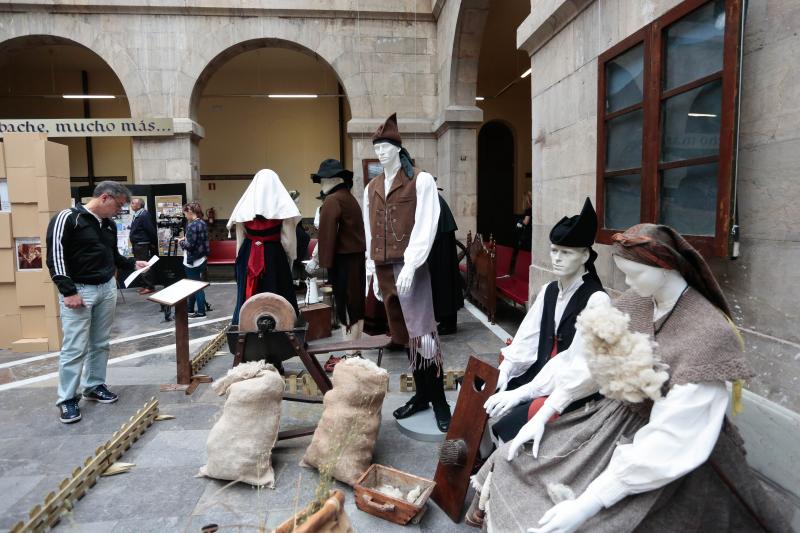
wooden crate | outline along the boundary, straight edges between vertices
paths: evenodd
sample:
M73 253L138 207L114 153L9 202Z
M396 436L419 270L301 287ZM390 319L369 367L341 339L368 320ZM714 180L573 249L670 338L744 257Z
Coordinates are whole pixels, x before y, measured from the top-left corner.
M332 309L330 305L322 303L315 303L317 304L305 305L299 308L301 314L308 324L308 329L304 341L309 342L318 339L331 337L331 331Z
M382 465L373 464L359 479L353 487L357 506L360 510L394 523L404 525L423 514L427 501L435 486L435 482ZM376 488L384 484L390 485L398 488L405 494L419 485L422 490L415 502L411 503L403 499L398 499L379 492Z

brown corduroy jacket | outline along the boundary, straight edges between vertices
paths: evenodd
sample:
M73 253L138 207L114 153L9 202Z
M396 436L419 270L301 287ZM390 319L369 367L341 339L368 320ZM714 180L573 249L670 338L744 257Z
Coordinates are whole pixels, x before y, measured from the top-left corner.
M326 196L320 211L320 217L318 237L318 256L319 264L325 268L332 268L335 254L363 253L366 251L365 234L361 209L358 203L346 186L339 186Z

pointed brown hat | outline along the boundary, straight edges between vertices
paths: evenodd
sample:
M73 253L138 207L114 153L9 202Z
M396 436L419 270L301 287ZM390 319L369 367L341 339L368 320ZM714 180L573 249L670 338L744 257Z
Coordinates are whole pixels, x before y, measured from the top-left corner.
M396 146L401 147L402 145L402 141L399 133L396 113L393 113L385 122L378 127L372 136L373 145L380 142L388 142Z

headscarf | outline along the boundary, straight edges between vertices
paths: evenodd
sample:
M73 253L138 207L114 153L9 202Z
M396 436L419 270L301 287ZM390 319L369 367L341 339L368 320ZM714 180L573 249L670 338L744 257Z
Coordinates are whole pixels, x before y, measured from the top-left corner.
M731 316L730 309L719 285L708 265L698 251L687 242L676 230L669 226L645 223L636 225L621 233L614 234L611 239L614 241L612 254L638 263L679 272L687 282L691 286L729 317Z

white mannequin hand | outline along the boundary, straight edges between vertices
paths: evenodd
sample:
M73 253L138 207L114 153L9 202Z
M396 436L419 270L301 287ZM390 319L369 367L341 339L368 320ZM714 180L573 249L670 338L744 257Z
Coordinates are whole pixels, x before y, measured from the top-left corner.
M313 259L306 263L305 269L306 271L309 275L315 272L319 267L319 266L318 262Z
M512 461L515 457L519 449L528 441L533 441L532 448L532 454L534 458L538 458L538 449L545 429L545 425L552 416L558 412L546 403L545 403L534 416L534 417L523 426L510 444L507 456L507 461Z
M496 390L498 392L502 392L506 390L510 377L508 369L501 363L499 370L498 381L497 379Z
M581 496L574 500L570 500L564 501L556 505L547 511L539 521L539 528L529 528L526 533L571 533L575 531L604 507L601 501L594 496L584 492Z
M405 295L410 289L413 282L414 273L416 269L409 264L405 264L402 268L396 280L397 293L400 295Z
M382 295L379 284L377 275L371 276L372 278L372 284L373 292L375 297L378 301L383 302Z
M484 404L484 408L489 416L494 418L503 416L514 407L529 399L528 394L523 387L515 390L498 392L488 398Z

